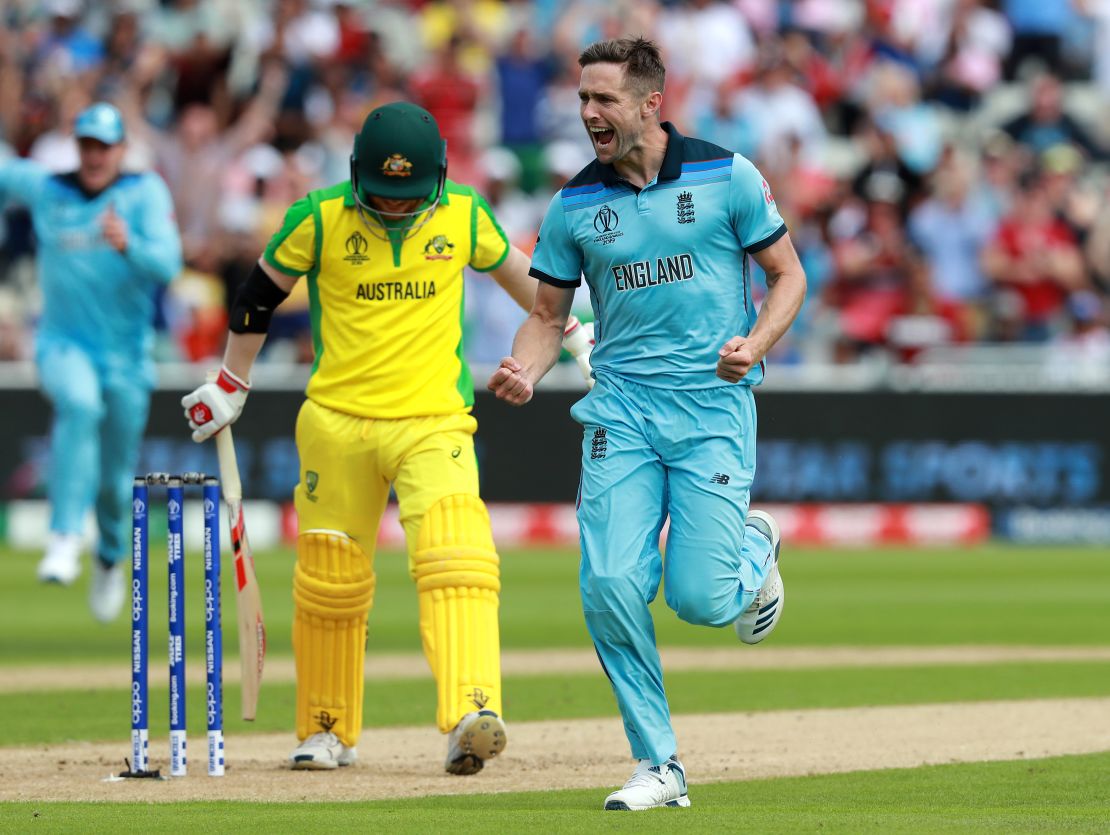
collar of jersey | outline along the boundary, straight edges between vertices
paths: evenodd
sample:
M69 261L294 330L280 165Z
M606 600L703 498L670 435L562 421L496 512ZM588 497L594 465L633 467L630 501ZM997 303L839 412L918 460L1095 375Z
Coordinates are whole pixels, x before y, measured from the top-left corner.
M668 133L668 141L663 162L657 177L657 181L674 180L678 179L682 173L683 150L684 138L669 121L663 121L660 126ZM616 171L611 164L598 163L601 181L608 186L614 186L626 182Z

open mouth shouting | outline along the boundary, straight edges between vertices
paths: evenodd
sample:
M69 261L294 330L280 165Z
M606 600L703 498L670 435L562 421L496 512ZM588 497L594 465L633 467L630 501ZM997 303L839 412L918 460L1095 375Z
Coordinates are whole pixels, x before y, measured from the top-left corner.
M589 132L592 140L598 150L604 150L609 149L615 137L615 131L611 128L600 126L589 126Z

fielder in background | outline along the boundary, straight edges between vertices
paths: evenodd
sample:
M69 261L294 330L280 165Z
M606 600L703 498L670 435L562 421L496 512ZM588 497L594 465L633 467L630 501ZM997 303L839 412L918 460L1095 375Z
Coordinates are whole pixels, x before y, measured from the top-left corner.
M224 364L218 382L203 385L182 400L196 441L202 441L237 419L247 398L249 375L274 311L302 275L308 278L315 360L295 431L302 473L294 494L299 524L294 582L294 645L297 675L296 733L300 743L289 757L294 769L331 769L353 763L362 726L365 645L375 582L373 559L379 525L393 484L407 540L410 572L417 585L421 639L438 688L437 725L448 736L447 772L471 775L505 748L499 653L499 565L486 508L479 497L474 445L473 382L462 352L463 267L486 271L525 309L531 309L538 282L528 276L529 258L509 244L484 199L473 188L447 180L446 145L431 114L403 101L372 110L354 142L350 180L313 192L293 205L234 303Z
M796 317L805 296L805 277L767 183L747 159L726 149L682 135L660 117L665 72L657 48L649 41L626 39L593 44L579 57L581 115L598 157L555 195L544 218L530 273L541 281L533 310L488 386L502 399L519 406L531 398L534 385L554 364L575 288L586 277L596 318L596 345L591 356L597 385L570 412L584 428L578 515L582 553L580 580L585 619L599 657L615 692L633 755L639 762L629 782L606 799L605 809L637 810L660 806L688 806L685 772L678 759L649 608L663 578L666 603L686 622L719 627L732 623L744 643L758 643L774 630L784 603L778 567L779 531L769 514L749 510L749 493L755 470L756 411L751 388L763 379L763 358ZM758 316L752 303L748 254L767 272L769 290ZM670 516L665 562L659 553L660 531Z
M0 201L21 202L29 208L37 241L37 265L44 306L36 334L35 355L41 387L55 410L46 483L51 512L49 545L38 567L39 580L69 585L79 576L83 526L89 509L95 507L98 535L89 600L94 617L104 622L116 618L126 597L124 570L129 549L131 487L155 378L151 354L157 290L175 277L181 269L181 247L169 191L157 173L121 173L126 133L121 115L114 106L100 102L80 113L75 124L80 164L76 172L54 175L29 160L17 159L0 164Z

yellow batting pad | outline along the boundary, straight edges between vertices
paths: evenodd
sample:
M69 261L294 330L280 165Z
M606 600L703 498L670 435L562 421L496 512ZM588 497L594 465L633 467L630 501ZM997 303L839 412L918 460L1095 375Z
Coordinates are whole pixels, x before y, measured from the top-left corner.
M361 732L367 619L373 598L375 579L370 558L355 541L338 532L307 531L298 537L293 587L294 607L293 639L297 678L296 733L301 740L319 731L332 731L345 745L355 746Z
M466 493L441 498L424 515L412 559L419 601L420 630L426 656L436 680L438 696L437 723L441 732L449 732L466 713L484 708L502 713L498 616L499 598L499 561L492 538L488 514L482 500Z

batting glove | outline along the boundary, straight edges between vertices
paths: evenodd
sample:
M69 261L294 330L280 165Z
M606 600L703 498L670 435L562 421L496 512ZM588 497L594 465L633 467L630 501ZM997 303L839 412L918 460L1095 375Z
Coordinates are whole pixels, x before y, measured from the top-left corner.
M226 367L222 367L216 380L202 385L194 391L183 398L181 402L185 410L184 414L192 431L192 439L199 443L208 439L225 427L236 421L242 412L250 387L249 383L242 380L229 371Z
M583 324L572 314L568 319L564 332L562 343L563 348L573 355L587 383L588 388L592 389L594 382L590 360L590 356L595 343L593 322Z

